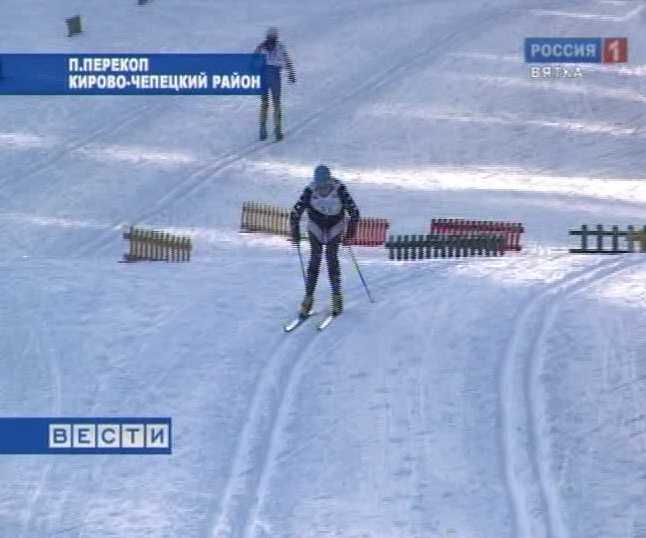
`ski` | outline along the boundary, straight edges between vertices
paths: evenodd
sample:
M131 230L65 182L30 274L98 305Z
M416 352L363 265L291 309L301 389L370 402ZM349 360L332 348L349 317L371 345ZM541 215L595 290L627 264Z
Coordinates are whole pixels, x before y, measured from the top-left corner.
M320 323L318 326L318 330L321 331L327 328L331 323L339 314L335 314L329 313Z
M294 319L285 325L284 326L284 332L291 332L297 328L313 316L313 312L311 312L307 315L299 315Z

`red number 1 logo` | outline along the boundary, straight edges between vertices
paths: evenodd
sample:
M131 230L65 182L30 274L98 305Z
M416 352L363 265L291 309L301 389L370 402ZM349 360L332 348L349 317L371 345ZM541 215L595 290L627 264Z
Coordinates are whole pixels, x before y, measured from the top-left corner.
M627 62L628 45L627 38L605 38L603 44L603 63L623 63Z

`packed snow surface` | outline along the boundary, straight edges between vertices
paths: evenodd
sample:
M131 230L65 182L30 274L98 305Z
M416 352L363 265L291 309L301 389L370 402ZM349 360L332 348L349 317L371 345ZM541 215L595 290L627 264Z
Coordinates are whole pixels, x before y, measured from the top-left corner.
M294 60L298 81L284 91L286 139L278 144L257 142L257 97L3 97L0 103L0 296L0 416L171 416L175 430L171 456L5 456L0 459L0 538L310 538L645 538L646 530L646 258L640 254L604 257L568 255L568 230L583 225L645 225L646 3L639 1L511 1L348 0L340 1L158 0L144 7L133 2L3 0L0 10L0 50L4 52L241 52L253 50L268 26L278 26ZM377 303L369 304L346 251L342 252L346 313L321 334L310 321L288 336L280 330L301 301L302 281L296 253L284 239L238 234L241 203L247 199L290 207L319 163L326 163L349 188L364 215L391 219L393 234L425 233L433 216L523 222L523 252L500 257L390 263L383 248L354 249ZM628 36L630 64L584 66L584 77L576 80L532 80L521 53L525 36ZM196 249L188 264L120 264L122 225L139 224L191 234ZM70 40L65 35L64 18L81 12L85 33ZM327 282L321 277L315 306L322 314L329 303Z

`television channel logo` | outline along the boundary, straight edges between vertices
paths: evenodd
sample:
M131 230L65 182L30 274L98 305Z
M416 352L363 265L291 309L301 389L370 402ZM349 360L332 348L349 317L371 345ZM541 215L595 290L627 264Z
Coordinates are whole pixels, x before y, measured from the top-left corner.
M626 63L628 59L628 41L626 37L603 38L599 37L585 38L557 38L531 37L525 39L525 45L524 50L526 63Z
M172 424L170 418L144 418L102 417L98 418L38 417L27 418L0 418L0 454L172 454Z

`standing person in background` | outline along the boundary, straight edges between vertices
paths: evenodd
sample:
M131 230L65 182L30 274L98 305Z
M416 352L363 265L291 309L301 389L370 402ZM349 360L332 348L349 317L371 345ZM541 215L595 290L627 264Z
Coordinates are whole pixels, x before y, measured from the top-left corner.
M266 126L269 107L269 93L271 92L274 110L274 130L276 141L283 140L281 98L281 70L286 67L288 80L291 84L295 83L296 79L292 63L284 45L279 41L278 28L270 27L267 32L265 40L256 47L255 53L264 54L266 61L266 76L267 86L261 97L260 122L260 140L265 140L267 136L267 130Z
M290 219L292 238L294 242L300 242L300 220L304 211L308 210L308 236L311 248L311 253L307 272L305 296L299 312L302 317L308 316L312 308L315 288L318 280L324 245L330 283L332 290L332 314L336 316L342 312L343 308L340 266L338 256L339 247L343 238L352 239L355 235L360 213L346 187L342 182L332 177L329 168L323 164L315 168L313 181L306 187L292 211ZM350 218L346 230L345 219L346 212Z

